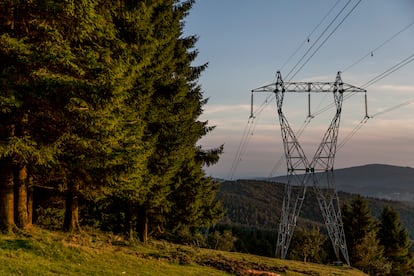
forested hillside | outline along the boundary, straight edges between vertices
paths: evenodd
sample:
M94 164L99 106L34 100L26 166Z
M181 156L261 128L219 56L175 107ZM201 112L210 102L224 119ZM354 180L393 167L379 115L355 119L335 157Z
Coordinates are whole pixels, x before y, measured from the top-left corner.
M17 228L23 229L34 223L76 231L85 224L116 232L127 233L131 239L137 236L145 242L150 234L154 236L179 237L179 233L194 234L200 229L216 222L222 215L221 205L215 200L216 182L204 175L202 167L216 163L223 148L204 149L196 144L199 139L214 129L198 119L206 103L197 80L208 64L192 65L198 53L195 47L197 36L183 36L184 20L194 1L159 0L149 1L116 1L96 0L74 1L27 1L5 0L0 2L0 145L0 228L7 233Z
M414 235L414 207L403 203L363 197L355 194L341 193L339 195L342 206L342 215L349 256L352 265L364 271L370 275L412 275L414 268L414 258L410 249ZM273 182L251 180L223 181L217 196L221 199L226 212L225 217L212 230L225 232L230 230L234 237L234 250L268 256L274 256L278 232L278 226L284 191L284 184ZM327 263L335 261L333 249L326 230L314 191L309 187L288 252L288 258L297 260ZM293 195L296 189L292 186Z
M222 182L218 194L218 196L222 201L226 214L222 221L224 223L233 224L270 230L277 230L284 190L284 184L266 181L250 180L238 180L236 181L228 181ZM370 209L374 217L380 217L381 211L387 206L391 206L400 213L401 220L408 230L411 238L414 240L414 206L399 202L370 198L366 198ZM307 190L306 198L303 204L299 218L298 225L303 227L316 225L317 226L323 227L323 221L314 192L311 188ZM347 204L359 195L340 192L339 195L341 204Z

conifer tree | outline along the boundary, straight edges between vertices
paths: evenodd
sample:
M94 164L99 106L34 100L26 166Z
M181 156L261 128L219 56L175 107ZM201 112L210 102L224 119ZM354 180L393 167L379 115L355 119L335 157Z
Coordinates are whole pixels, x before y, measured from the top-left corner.
M355 259L355 263L352 265L362 270L370 275L384 275L390 272L391 264L384 255L384 246L380 245L377 236L376 231L371 231L366 234L362 239L360 243L355 246L355 253L354 251Z
M413 273L414 267L414 263L413 256L409 253L410 241L407 230L403 226L400 221L398 213L390 207L386 207L382 210L379 227L378 236L380 243L384 248L384 256L392 263L391 275L408 275Z
M150 137L156 137L155 150L148 160L148 173L145 181L151 189L144 203L138 208L139 232L142 240L146 241L148 226L163 233L165 227L169 228L169 223L165 218L176 212L186 213L183 209L177 210L183 205L176 205L176 199L181 198L185 194L191 198L186 198L187 202L196 201L197 196L195 194L204 192L207 196L204 203L198 202L199 208L194 206L193 212L199 212L194 218L200 221L203 213L207 208L206 204L211 206L214 210L209 215L220 213L212 198L214 187L210 179L204 177L204 173L201 168L204 163L194 159L202 157L198 153L203 151L196 147L197 141L209 131L206 122L198 122L198 117L202 112L202 107L205 102L202 97L201 89L196 83L201 72L205 69L206 65L192 67L192 63L197 55L197 51L193 49L197 40L196 36L183 37L183 19L187 14L194 1L181 1L161 0L156 2L160 4L156 6L153 19L154 25L154 32L160 36L155 38L159 41L157 52L154 56L153 63L148 69L152 73L147 75L147 81L153 85L154 92L151 98L150 108L145 119L148 123L147 132ZM182 222L176 221L177 225L185 224L188 217L182 216ZM218 154L222 149L217 149Z
M41 73L50 59L40 52L53 51L49 48L44 48L52 35L48 36L44 22L48 21L47 13L54 9L54 5L36 1L21 1L9 0L0 2L0 10L2 17L0 24L0 58L1 62L0 81L0 160L1 165L0 178L0 223L2 229L9 230L13 228L16 222L17 226L23 228L30 224L31 212L28 201L31 197L28 193L29 166L34 163L38 165L44 164L51 159L50 148L46 147L49 142L39 138L32 130L37 117L37 110L47 112L42 100L47 96L48 90L38 90L36 86L37 73Z
M159 66L152 61L159 49L157 47L160 34L154 32L155 18L157 18L157 6L160 4L156 1L147 2L143 1L121 1L121 5L117 6L113 11L112 19L118 32L117 38L123 45L120 57L123 62L119 67L122 71L122 78L118 83L127 94L118 107L117 115L123 118L120 127L120 135L119 147L114 151L115 159L112 169L114 177L110 180L111 196L114 200L123 202L124 209L118 210L125 214L125 220L130 239L134 238L134 228L137 224L139 207L144 203L151 188L152 182L145 181L144 177L148 174L148 158L154 152L153 148L157 137L147 132L147 120L146 115L151 108L150 103L151 96L154 92L154 72L152 68Z
M166 215L167 219L166 226L170 232L175 235L179 235L180 231L184 228L189 230L193 235L202 227L207 227L216 223L222 217L223 211L220 202L216 200L215 194L219 183L215 183L211 178L206 177L202 168L203 163L206 163L205 158L212 158L211 154L217 156L221 150L219 149L214 152L207 152L199 153L197 157L192 156L186 163L178 175L174 179L175 184L170 195L169 199L172 203L172 212Z
M370 211L368 207L367 201L360 196L358 196L348 205L344 205L342 209L342 213L344 228L347 244L350 261L352 265L360 261L358 254L357 246L360 245L368 234L376 230L376 223L374 219L371 215Z

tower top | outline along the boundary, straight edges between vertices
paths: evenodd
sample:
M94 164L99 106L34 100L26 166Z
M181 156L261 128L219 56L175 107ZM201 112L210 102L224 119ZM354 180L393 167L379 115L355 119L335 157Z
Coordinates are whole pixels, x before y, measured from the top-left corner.
M341 76L341 72L338 71L335 82L284 82L281 75L280 71L277 71L276 76L276 82L263 86L253 89L252 92L295 92L299 93L304 92L310 93L309 92L317 93L326 92L337 92L337 91L345 93L346 92L366 92L366 90L353 85L342 82Z

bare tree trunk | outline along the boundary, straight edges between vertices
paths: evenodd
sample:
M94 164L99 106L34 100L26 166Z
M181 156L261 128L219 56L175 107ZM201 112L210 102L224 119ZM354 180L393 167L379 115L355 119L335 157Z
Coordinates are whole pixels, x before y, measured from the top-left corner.
M134 227L136 220L136 209L132 207L130 203L126 212L126 224L128 228L128 237L130 241L133 241L134 239Z
M63 227L64 231L71 232L80 231L79 216L79 192L80 186L79 182L75 182L75 183L70 182L67 191L65 206L65 212L64 223Z
M19 166L14 169L14 182L16 194L15 195L15 221L17 226L22 229L26 228L29 224L28 203L28 181L27 166Z
M138 234L141 241L142 242L145 244L148 242L148 219L147 210L145 206L140 206L138 212L138 227L137 225L138 230Z
M33 188L32 177L30 177L27 189L28 197L27 195L27 200L28 218L28 224L29 226L33 224L33 210L34 206L33 201Z
M15 196L14 200L15 202L15 210L14 217L16 225L21 229L25 228L29 225L28 204L28 172L27 167L25 162L27 162L23 157L18 154L14 154L13 159L13 169ZM15 135L20 137L24 137L29 135L27 127L28 127L29 117L28 113L23 113L25 114L21 114L20 123L16 125L14 129Z
M0 160L0 230L7 232L11 232L15 226L14 217L14 187L13 178L12 163L11 158L4 158Z

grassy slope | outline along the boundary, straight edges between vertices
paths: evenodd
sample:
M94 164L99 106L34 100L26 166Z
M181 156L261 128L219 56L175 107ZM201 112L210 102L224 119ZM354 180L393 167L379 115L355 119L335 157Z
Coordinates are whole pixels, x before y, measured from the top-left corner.
M176 245L164 242L153 242L147 246L143 246L138 243L129 244L118 237L107 234L85 233L77 235L69 235L57 232L51 232L34 228L18 235L0 235L0 275L170 275L227 275L231 274L248 275L249 270L276 272L285 275L366 275L358 271L344 267L323 266L314 264L292 261L285 261L245 254L216 251Z

